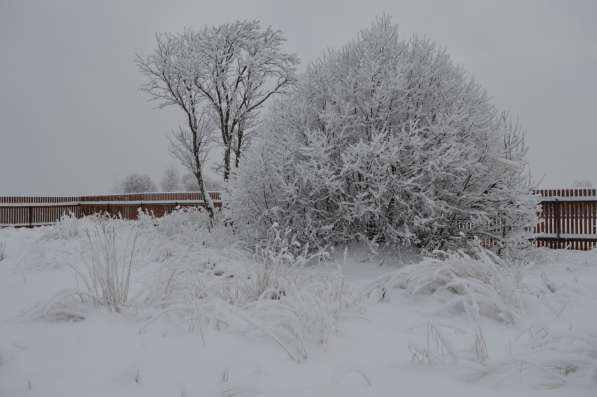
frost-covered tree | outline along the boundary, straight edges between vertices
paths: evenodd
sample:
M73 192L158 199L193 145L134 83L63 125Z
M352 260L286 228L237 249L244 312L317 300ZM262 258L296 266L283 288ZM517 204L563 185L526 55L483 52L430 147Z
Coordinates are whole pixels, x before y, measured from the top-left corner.
M224 150L223 173L225 181L230 176L232 154L238 167L243 148L246 144L248 132L259 109L274 95L283 92L295 81L295 70L298 60L296 56L283 51L284 37L281 31L269 27L262 28L259 21L242 21L205 28L195 31L190 29L180 34L157 36L158 46L155 54L147 58L137 58L142 72L149 77L149 82L145 87L146 91L166 104L179 104L192 119L191 111L200 101L204 102L219 133Z
M181 181L179 172L177 168L170 166L165 170L161 180L160 184L162 191L167 192L175 192L181 190Z
M235 164L238 166L249 125L257 110L261 108L268 99L274 95L282 92L295 81L295 70L298 60L296 56L283 51L282 47L285 41L282 32L269 27L262 29L259 22L244 20L212 27L206 27L199 31L186 33L190 43L194 57L192 58L193 66L200 69L193 80L195 86L210 105L214 119L218 126L224 148L223 172L225 181L229 178L231 166L231 152L235 154Z
M156 185L153 181L148 175L140 174L129 174L122 180L119 187L119 191L123 193L136 193L153 192L157 191Z
M505 244L515 230L517 235L533 222L535 207L528 183L523 134L492 105L483 89L459 67L454 65L446 51L428 40L416 38L405 41L399 39L397 29L388 18L381 18L373 27L362 32L356 40L339 50L332 51L309 67L290 96L277 102L266 118L259 138L253 146L235 184L232 207L235 212L236 224L250 234L263 231L273 222L295 229L302 241L317 245L359 239L418 245L429 249L454 247L475 236Z
M157 48L153 54L145 58L137 56L137 64L140 70L147 78L147 82L142 86L142 90L148 93L152 99L158 102L160 108L174 106L183 111L185 124L172 133L170 140L170 151L197 179L199 190L207 203L206 208L211 218L213 218L214 206L206 191L203 181L203 164L207 155L210 138L209 120L201 106L202 94L194 84L194 80L198 79L201 73L194 65L194 54L188 40L190 33L181 35L156 34Z

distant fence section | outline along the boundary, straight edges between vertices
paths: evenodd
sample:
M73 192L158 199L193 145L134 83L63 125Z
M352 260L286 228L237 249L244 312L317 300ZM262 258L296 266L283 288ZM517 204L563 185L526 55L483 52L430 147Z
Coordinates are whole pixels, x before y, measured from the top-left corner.
M0 226L29 227L47 225L57 222L63 215L70 214L79 217L95 214L102 213L112 216L120 216L125 219L137 219L139 210L159 216L169 213L179 207L205 207L205 202L199 192L175 192L173 193L148 193L84 196L0 196ZM207 192L216 208L221 208L222 202L220 192Z
M125 219L137 219L140 210L159 216L169 213L179 207L193 207L206 206L199 192L181 192L179 193L149 193L104 195L69 197L62 196L44 197L18 196L0 196L0 226L32 227L51 224L59 220L63 215L71 213L78 217L100 213L104 213L113 216L120 216ZM542 189L534 191L539 197L541 209L540 220L534 230L535 244L539 247L563 249L589 250L597 247L597 189ZM210 197L216 208L222 208L221 192L208 192Z
M540 198L541 207L542 211L540 221L534 230L535 234L536 246L563 249L589 250L597 247L597 189L587 188L585 189L545 189L534 191Z

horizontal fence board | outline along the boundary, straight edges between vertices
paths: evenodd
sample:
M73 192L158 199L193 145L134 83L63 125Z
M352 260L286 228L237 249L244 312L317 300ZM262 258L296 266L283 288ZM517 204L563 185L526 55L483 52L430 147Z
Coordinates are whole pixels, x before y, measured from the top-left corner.
M45 202L17 203L6 203L0 202L0 208L4 208L33 207L41 207L45 208L56 207L71 207L80 205L80 201L74 202L68 202L56 202L55 203L51 202L43 203Z
M28 227L32 227L49 226L53 225L57 222L49 222L45 223L32 223L34 224L26 223L20 223L8 224L0 223L0 228L5 227L13 227L17 228Z
M137 201L97 201L81 202L82 205L104 206L111 205L119 206L148 205L203 205L206 203L202 200L158 200L154 201L144 200Z

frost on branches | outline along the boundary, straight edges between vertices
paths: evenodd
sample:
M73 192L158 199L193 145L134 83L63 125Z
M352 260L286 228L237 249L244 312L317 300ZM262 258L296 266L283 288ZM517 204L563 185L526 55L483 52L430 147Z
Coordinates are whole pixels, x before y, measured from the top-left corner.
M198 30L188 29L179 34L161 34L156 36L157 48L153 54L147 57L137 57L137 66L148 79L142 89L163 106L176 105L185 111L191 133L195 134L202 113L211 124L210 130L221 137L220 142L223 147L224 158L222 163L224 180L228 180L232 164L238 169L242 152L247 145L259 111L272 96L285 92L296 81L295 70L298 60L295 55L285 52L283 46L286 40L282 32L271 27L262 28L258 21L239 20L232 23L213 26L206 26Z
M316 246L357 239L395 244L412 244L429 249L447 249L462 245L476 236L483 240L492 239L502 248L525 243L525 229L534 223L536 206L529 184L524 135L516 123L495 108L482 88L461 68L454 64L445 50L425 39L400 40L396 26L387 18L383 18L340 50L332 51L310 66L290 95L274 104L235 184L232 207L236 212L236 222L247 234L262 233L273 222L292 228L303 242Z

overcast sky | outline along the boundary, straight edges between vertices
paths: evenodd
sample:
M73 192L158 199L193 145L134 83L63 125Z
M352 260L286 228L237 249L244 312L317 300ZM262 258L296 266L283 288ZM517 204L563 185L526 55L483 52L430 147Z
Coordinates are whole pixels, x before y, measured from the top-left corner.
M176 110L156 110L139 89L142 79L133 62L135 53L148 54L154 46L154 33L228 22L240 18L258 19L284 31L288 39L287 48L301 57L301 69L331 47L340 47L383 13L390 14L405 39L414 34L425 36L447 47L449 53L485 87L497 105L518 115L528 134L529 158L535 177L545 176L543 185L564 187L579 179L588 179L597 185L597 26L597 1L486 1L371 1L326 0L276 1L127 1L123 0L65 1L0 0L0 194L31 193L60 194L102 192L110 191L118 178L133 172L146 173L158 180L167 166L176 162L168 155L166 134L179 123Z

